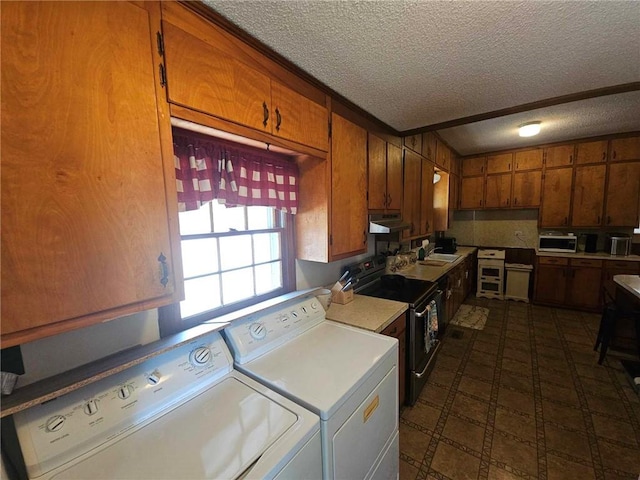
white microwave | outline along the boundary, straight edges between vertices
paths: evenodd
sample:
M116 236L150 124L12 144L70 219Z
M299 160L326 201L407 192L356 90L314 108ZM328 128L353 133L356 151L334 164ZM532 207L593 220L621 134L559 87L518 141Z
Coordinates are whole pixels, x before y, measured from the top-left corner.
M577 250L577 235L549 234L539 234L538 251L548 252L569 253L575 253Z

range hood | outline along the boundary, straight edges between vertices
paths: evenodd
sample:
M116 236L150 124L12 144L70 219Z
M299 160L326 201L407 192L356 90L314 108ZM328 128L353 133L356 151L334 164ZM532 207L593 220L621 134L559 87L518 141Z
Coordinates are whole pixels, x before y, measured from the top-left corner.
M369 216L369 233L374 234L385 234L402 231L410 228L410 224L403 221L400 214L373 214Z

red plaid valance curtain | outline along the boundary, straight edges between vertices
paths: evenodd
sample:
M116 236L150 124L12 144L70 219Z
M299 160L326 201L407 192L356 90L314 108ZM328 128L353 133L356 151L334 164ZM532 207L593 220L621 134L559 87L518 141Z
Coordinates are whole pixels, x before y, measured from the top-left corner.
M298 169L295 163L276 153L256 149L218 139L180 131L173 130L174 154L179 211L196 210L202 205L215 199L227 206L270 206L289 213L296 213L298 204Z

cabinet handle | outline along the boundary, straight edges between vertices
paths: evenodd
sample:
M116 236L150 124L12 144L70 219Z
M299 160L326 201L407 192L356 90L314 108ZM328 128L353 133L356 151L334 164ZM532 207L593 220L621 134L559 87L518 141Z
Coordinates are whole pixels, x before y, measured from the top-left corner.
M602 161L605 161L606 159L606 152L607 151L603 152L602 157Z
M611 222L611 217L609 216L607 216L607 224L610 224Z
M156 34L157 44L157 50L159 55L162 56L164 55L164 48L162 35L158 30Z
M573 155L570 155L569 158L569 163L573 163Z
M563 224L566 225L568 224L568 219L569 218L565 217L564 218Z
M390 206L392 202L392 198L391 194L388 194L388 206Z
M367 240L367 233L366 229L364 230L363 231L363 244L365 244L366 246Z
M383 193L383 204L385 207L388 206L387 194L385 193Z
M158 258L156 259L160 262L161 274L162 276L160 280L160 282L166 289L167 283L168 285L169 270L168 266L166 262L167 259L162 252L161 252Z
M161 87L165 87L167 83L166 78L166 74L164 66L161 62L159 65L159 74Z
M267 127L269 116L269 110L267 105L266 102L263 102L263 126L266 127Z
M612 158L615 159L616 159L616 152L614 149Z
M507 168L509 170L511 170L511 167L509 162Z
M412 138L411 136L411 141L412 147L415 147L416 142L416 138L413 136Z
M598 215L597 220L596 224L597 222L598 226L601 222L601 218L600 215Z
M506 205L508 206L510 202L510 199L506 199Z
M481 173L484 173L484 166L481 166L481 170L480 168Z
M281 126L282 118L278 108L277 107L275 111L276 115L276 131L279 131Z

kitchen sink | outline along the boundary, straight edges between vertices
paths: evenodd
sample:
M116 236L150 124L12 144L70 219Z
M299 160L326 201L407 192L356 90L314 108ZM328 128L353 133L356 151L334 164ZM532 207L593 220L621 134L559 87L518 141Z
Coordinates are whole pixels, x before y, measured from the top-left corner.
M432 254L428 256L425 260L432 260L441 261L449 263L455 262L457 260L462 256L459 255L451 254L433 253Z

